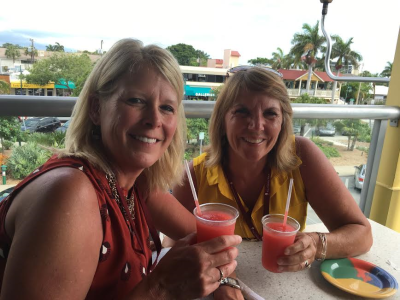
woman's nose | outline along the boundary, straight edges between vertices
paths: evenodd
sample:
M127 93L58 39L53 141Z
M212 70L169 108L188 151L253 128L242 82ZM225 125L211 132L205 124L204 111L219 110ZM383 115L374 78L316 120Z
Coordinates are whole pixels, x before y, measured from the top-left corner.
M264 129L264 127L263 120L264 120L262 115L258 114L250 117L249 124L249 129L255 130L259 131Z
M151 128L156 128L161 126L161 114L158 108L159 107L152 107L152 106L145 109L143 120L145 125Z

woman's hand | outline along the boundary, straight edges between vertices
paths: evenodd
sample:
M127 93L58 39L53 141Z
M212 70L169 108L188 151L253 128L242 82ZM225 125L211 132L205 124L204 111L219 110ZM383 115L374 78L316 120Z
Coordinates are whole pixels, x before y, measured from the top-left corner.
M308 233L298 232L295 239L294 243L285 249L284 253L285 255L279 258L277 262L279 266L278 270L281 272L294 272L304 270L314 262L317 251L317 247L318 237L315 233Z
M214 293L214 300L244 300L241 290L232 287L226 286L220 286Z
M235 259L238 254L238 250L234 246L238 245L242 240L240 236L222 236L202 243L194 244L196 240L196 235L194 232L183 239L179 240L175 244L161 260L149 277L151 292L156 298L175 299L191 299L203 297L208 295L215 291L220 285L220 273L219 269L225 274L230 274L235 270L237 263Z

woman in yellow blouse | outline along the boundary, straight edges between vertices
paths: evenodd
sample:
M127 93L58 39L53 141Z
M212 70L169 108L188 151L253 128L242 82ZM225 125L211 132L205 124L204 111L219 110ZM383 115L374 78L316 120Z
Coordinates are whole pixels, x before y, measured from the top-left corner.
M284 213L290 177L294 181L289 215L297 220L304 230L307 213L307 207L309 203L329 230L328 234L298 232L295 242L285 250L285 256L277 260L282 272L299 271L309 267L314 260L354 256L367 252L372 244L372 235L369 223L325 156L314 143L304 137L294 137L292 129L292 110L285 85L276 71L258 67L242 69L231 76L221 91L211 117L209 126L210 146L206 153L194 159L190 166L200 203L222 202L243 210L249 215L249 223L244 219L242 213L237 221L235 232L245 238L255 239L262 234L261 217L268 213ZM194 208L194 201L188 181L186 179L184 185L173 189L173 194L191 213ZM256 227L252 232L251 227Z

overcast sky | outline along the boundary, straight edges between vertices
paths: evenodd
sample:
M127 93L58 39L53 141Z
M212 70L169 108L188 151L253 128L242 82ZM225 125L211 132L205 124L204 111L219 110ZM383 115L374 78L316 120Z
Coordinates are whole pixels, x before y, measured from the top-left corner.
M269 57L278 47L282 48L285 54L289 52L294 32L301 32L303 22L314 26L321 18L322 4L317 0L209 0L193 1L189 0L101 1L76 0L60 1L37 0L33 2L26 0L18 0L17 2L5 1L1 4L0 17L0 45L7 42L28 46L30 37L34 39L38 48L58 42L67 49L96 51L103 40L103 50L109 49L116 40L130 36L142 40L145 44L154 43L164 47L179 43L188 44L209 54L211 58L223 58L224 49L238 50L241 55L239 64L246 64L249 59L260 57ZM325 21L326 31L330 34L338 34L345 40L353 36L353 49L361 54L364 59L363 69L373 73L382 71L388 61L393 62L400 24L400 0L332 0Z

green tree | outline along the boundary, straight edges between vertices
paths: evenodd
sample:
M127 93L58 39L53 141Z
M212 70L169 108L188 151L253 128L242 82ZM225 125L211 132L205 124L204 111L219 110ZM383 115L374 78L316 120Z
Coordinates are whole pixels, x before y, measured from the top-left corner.
M310 88L312 69L316 62L318 53L325 42L325 38L319 34L319 21L317 21L316 25L313 27L305 22L302 27L303 31L302 33L295 33L291 42L293 46L290 51L295 58L296 64L302 59L308 66L308 76L306 89L308 94Z
M188 142L193 139L198 139L200 131L201 132L205 132L205 143L208 143L209 140L207 135L208 131L209 120L204 118L188 118L186 119L187 125L187 140Z
M381 73L380 75L383 77L390 77L392 72L392 64L394 64L388 61L384 69Z
M56 42L55 45L52 45L50 44L46 46L46 51L57 52L65 52L64 47L63 45L60 45L60 43Z
M26 47L24 52L26 56L31 56L31 61L33 64L35 56L38 56L38 52L36 48L32 47Z
M76 54L56 53L47 59L41 60L34 64L30 70L30 74L25 76L27 82L40 85L45 85L53 81L55 84L65 86L71 94L79 94L80 90L93 67L93 65L88 55L82 54L74 55ZM76 90L73 92L70 86L71 81L76 84Z
M345 120L336 121L334 124L335 128L336 126L337 131L344 133L348 136L348 145L347 150L349 151L353 151L355 147L355 145L357 141L360 136L367 136L371 134L371 130L368 124L364 123L359 119L343 119Z
M207 62L210 57L208 54L203 51L199 50L196 50L197 56L195 63L196 67L197 65L202 66L207 66Z
M15 117L0 117L0 139L2 146L4 140L8 140L10 141L19 136L21 131L20 128L20 124L17 118ZM4 147L2 147L2 150L4 154Z
M343 65L347 66L350 64L358 69L359 63L362 59L362 56L357 52L351 49L351 45L353 44L353 37L349 38L345 43L339 35L335 35L331 37L335 42L332 47L332 53L331 58L333 59L338 58L335 64L335 68L337 72L337 76L339 76L340 70L343 66ZM332 91L332 104L334 99L337 85L337 81L334 82L334 87Z
M213 94L212 98L213 98L212 100L216 101L223 87L223 84L220 85L220 86L212 88L211 91L212 96Z
M9 94L10 90L10 85L6 82L2 80L0 80L0 94Z
M193 46L182 43L180 43L175 45L169 46L166 49L170 51L174 56L177 60L180 65L187 66L193 66L206 65L209 55L206 53L200 50L196 50Z
M272 62L271 66L272 68L277 70L279 69L283 69L288 66L286 61L288 57L284 53L282 49L278 47L277 50L277 52L272 52L272 56L271 60Z
M256 66L258 65L265 66L270 66L272 63L270 59L266 58L256 57L258 58L248 60L248 64L249 63Z
M11 58L13 60L13 64L14 64L16 59L18 59L21 55L20 50L16 45L8 44L6 48L5 54L7 58Z
M327 104L325 100L323 98L313 97L309 96L309 94L302 94L301 96L292 101L292 103L299 103L320 104ZM301 119L296 119L296 123L300 125L300 135L303 136L304 134L304 130L306 123L307 122L318 127L321 126L325 126L327 122L326 120L320 119L311 120Z

